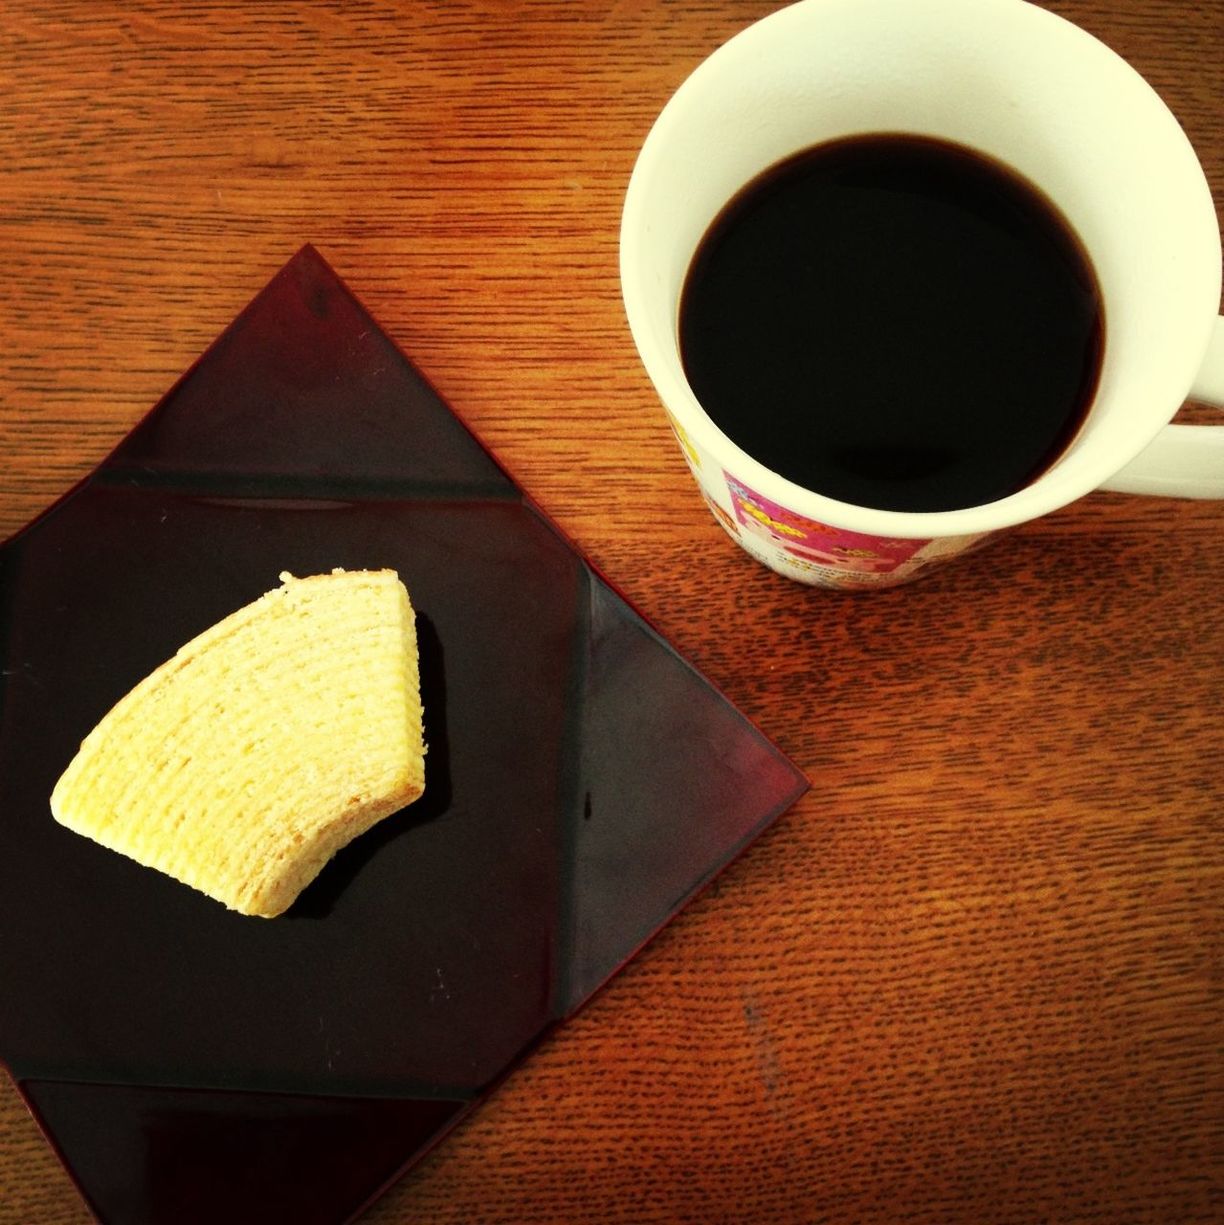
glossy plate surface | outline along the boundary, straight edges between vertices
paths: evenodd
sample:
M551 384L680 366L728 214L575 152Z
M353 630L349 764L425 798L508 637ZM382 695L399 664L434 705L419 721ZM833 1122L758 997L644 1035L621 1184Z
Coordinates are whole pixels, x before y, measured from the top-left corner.
M312 248L303 248L95 473L0 550L0 1055L97 1216L108 1223L346 1221L470 1109L549 1030L579 1006L808 785L796 769L598 577L430 388ZM426 797L344 849L282 919L249 919L56 825L48 795L84 735L118 698L191 636L277 584L280 570L306 575L337 567L398 569L418 610L428 754Z

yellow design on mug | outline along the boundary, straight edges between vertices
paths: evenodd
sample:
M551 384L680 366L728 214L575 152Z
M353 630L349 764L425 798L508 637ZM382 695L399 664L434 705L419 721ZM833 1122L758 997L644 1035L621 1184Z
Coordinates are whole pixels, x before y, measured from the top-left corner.
M774 531L785 536L802 538L805 534L803 530L773 518L759 507L749 502L737 501L737 508L750 515Z
M692 465L696 469L701 469L701 461L699 453L686 432L673 415L669 412L667 416L678 442Z

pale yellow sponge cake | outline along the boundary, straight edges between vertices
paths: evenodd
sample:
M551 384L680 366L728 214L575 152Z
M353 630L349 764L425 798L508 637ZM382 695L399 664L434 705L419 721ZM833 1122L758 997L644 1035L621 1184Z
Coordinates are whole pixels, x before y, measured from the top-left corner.
M394 571L339 571L303 578L281 574L282 585L198 635L121 699L88 735L51 794L51 810L59 823L141 863L163 872L244 914L272 917L284 912L339 848L420 796L424 789L424 754L415 619L406 589Z

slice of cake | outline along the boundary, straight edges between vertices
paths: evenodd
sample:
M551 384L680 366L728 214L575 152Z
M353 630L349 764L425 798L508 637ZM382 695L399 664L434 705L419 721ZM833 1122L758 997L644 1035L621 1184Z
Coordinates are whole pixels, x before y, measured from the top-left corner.
M282 573L282 586L235 612L193 639L122 698L89 734L54 789L50 808L59 823L143 864L157 869L243 913L271 917L284 911L337 850L384 818L420 797L424 789L424 757L415 621L407 593L394 570L337 572L299 579Z

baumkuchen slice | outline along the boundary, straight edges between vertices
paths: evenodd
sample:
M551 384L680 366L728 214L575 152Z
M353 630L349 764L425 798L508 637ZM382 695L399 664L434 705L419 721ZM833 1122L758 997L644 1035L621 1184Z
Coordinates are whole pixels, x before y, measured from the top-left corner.
M282 585L198 635L121 699L89 734L55 788L50 803L56 820L78 833L193 887L239 912L269 917L282 913L340 847L423 794L424 753L414 612L395 571L340 571L303 578L281 574Z

